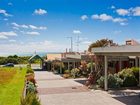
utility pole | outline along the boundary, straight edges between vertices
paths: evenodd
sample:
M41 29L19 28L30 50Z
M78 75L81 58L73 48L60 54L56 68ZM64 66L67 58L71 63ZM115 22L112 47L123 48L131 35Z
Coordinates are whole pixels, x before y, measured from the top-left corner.
M70 39L71 47L71 52L73 52L73 38L71 37L66 37Z
M77 52L79 52L79 42L80 44L79 39L79 34L77 37Z

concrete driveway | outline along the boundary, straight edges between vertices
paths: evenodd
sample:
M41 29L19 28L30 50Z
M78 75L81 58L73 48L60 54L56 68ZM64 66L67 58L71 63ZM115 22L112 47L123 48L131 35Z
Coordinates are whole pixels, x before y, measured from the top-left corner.
M37 81L38 87L38 94L41 100L41 104L44 105L140 105L140 99L139 97L134 95L133 97L114 97L110 94L107 92L99 90L92 90L86 89L88 88L84 86L80 83L76 81L81 81L85 79L65 79L58 75L53 74L52 72L40 71L36 71L35 73L35 77Z

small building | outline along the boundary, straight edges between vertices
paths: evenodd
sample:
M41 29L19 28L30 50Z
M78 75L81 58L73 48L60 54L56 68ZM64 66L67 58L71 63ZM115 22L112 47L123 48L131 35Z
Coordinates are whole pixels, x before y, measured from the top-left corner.
M36 69L40 70L44 70L44 59L35 53L32 57L31 55L31 57L28 61L31 66L33 60L38 59L40 60L40 67L37 67L37 65L34 69L33 67L34 71Z
M73 70L71 69L80 67L81 63L81 61L84 61L82 60L89 62L90 62L93 57L91 57L91 55L86 54L82 54L75 52L63 52L65 53L51 54L47 54L48 69L46 70L53 70L54 66L53 68L53 62L57 62L56 61L58 62L62 62L64 65L64 69L67 70Z
M123 69L123 68L136 67L140 67L140 45L122 45L124 46L119 46L103 47L93 48L92 51L95 55L97 59L99 57L97 56L102 56L103 59L102 60L104 63L104 67L103 67L105 78L105 90L107 90L108 89L107 84L107 76L109 72L115 73ZM139 78L139 85L140 83L140 76ZM97 62L95 62L96 64L97 67ZM139 73L140 75L140 72Z
M52 54L47 54L47 59L48 65L47 63L48 69L46 70L53 70L54 68L53 62L57 62L55 61L59 62L62 62L63 63L66 70L70 70L74 68L79 67L79 66L81 62L81 56L79 59L79 54L77 55L74 54L76 53L71 53L68 52L64 53L60 53L54 54L56 53Z
M139 42L135 41L137 40L129 39L131 40L126 40L126 45L139 45Z

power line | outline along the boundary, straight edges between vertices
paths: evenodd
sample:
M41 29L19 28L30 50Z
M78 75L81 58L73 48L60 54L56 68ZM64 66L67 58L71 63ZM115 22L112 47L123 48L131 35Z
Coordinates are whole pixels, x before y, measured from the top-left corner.
M80 44L79 38L79 34L77 37L77 43L76 41L77 45L77 52L79 52L79 42Z
M66 37L70 39L71 46L71 50L69 51L73 52L73 38L71 37Z

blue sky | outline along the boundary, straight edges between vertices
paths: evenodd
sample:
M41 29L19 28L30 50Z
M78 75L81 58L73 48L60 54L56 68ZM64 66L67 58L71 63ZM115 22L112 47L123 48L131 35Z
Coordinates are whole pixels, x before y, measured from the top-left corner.
M0 3L0 54L6 54L31 52L32 54L34 51L41 52L56 52L65 51L66 48L70 48L70 39L65 37L73 37L73 45L75 52L77 49L77 38L79 35L79 51L83 51L87 49L90 43L94 42L99 39L106 38L114 40L117 43L122 44L128 39L135 39L140 42L140 31L139 27L140 21L140 0L1 0Z

